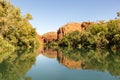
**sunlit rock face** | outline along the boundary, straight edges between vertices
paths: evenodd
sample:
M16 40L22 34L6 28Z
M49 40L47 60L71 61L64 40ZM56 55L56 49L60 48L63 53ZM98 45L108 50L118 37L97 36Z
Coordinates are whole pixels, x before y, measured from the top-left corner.
M86 27L87 27L91 24L93 23L91 22L83 22L81 23L69 23L59 28L57 32L57 40L61 40L63 37L65 35L70 32L77 31L82 31L86 29Z
M57 39L60 40L61 40L63 36L69 32L76 31L82 31L81 24L79 23L69 23L59 28L57 32Z
M47 43L57 40L61 40L63 37L65 35L70 32L77 31L82 31L86 29L86 27L90 25L91 24L93 23L91 22L82 22L81 24L79 23L69 23L61 27L56 31L58 32L49 32L42 35L42 36L37 34L37 38L39 39L40 44Z
M44 43L48 43L56 40L57 38L57 33L55 32L49 32L42 35L43 40L44 38Z
M40 44L43 44L43 39L41 35L37 34L37 38Z
M81 60L77 61L69 59L66 55L65 57L61 51L58 51L57 58L58 62L63 65L69 68L70 69L81 69L82 67L82 61Z

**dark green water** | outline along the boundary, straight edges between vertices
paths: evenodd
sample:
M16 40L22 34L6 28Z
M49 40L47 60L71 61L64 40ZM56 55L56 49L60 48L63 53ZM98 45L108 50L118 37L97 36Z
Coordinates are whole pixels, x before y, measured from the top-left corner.
M2 60L1 59L0 66L0 80L120 80L120 53L114 51L114 52L106 50L77 50L67 49L59 50L45 49L47 50L43 50L36 55L36 54L29 51L26 51L14 54L9 55L9 57ZM0 57L2 57L1 55Z

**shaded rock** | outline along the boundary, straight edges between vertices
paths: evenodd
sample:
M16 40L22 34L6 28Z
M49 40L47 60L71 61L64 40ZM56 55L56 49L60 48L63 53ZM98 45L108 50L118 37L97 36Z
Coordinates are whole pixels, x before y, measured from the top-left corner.
M70 32L75 31L82 31L81 24L79 23L69 23L59 28L57 32L57 39L60 40L61 40L64 35Z
M56 40L57 38L57 33L55 32L50 32L43 34L42 38L44 39L44 43L48 43Z
M84 31L86 28L87 27L94 22L83 22L82 21L81 26Z

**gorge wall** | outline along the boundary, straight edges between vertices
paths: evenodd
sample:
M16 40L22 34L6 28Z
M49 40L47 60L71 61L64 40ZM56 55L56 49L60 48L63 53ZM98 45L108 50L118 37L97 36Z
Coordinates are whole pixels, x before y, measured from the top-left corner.
M93 23L91 22L84 22L80 23L74 22L73 23L69 23L65 25L64 25L57 30L57 32L48 32L44 34L39 37L38 37L41 43L49 43L56 40L61 40L67 33L75 31L82 31L86 29L86 27L87 27L91 24Z

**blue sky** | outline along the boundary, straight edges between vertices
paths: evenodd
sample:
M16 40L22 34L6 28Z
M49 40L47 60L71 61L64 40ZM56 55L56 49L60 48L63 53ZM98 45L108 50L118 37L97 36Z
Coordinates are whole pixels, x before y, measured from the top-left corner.
M120 0L11 0L11 3L15 5L15 6L20 8L21 9L21 13L24 14L29 13L33 16L33 20L31 21L30 22L37 31L39 34L43 34L47 32L54 31L55 31L60 27L66 24L66 23L73 22L93 21L105 20L114 19L116 16L116 14L119 10L120 12Z

